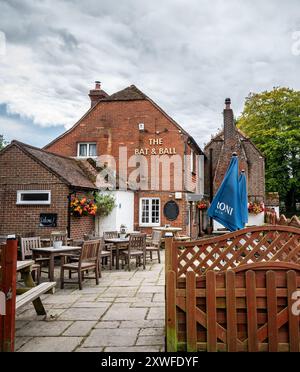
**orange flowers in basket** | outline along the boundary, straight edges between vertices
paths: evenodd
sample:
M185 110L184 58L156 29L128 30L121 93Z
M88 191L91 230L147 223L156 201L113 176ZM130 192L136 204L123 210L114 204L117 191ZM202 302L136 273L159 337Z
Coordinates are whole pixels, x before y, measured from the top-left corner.
M97 207L94 201L95 200L88 199L85 197L79 198L81 197L74 197L71 202L71 214L76 217L88 216L89 215L95 216L97 212Z
M248 205L248 212L253 214L258 215L260 213L264 212L265 208L264 207L264 203L262 202L256 203L258 202L250 202Z
M198 209L202 210L206 210L209 206L209 202L205 200L202 200L198 202L197 207Z

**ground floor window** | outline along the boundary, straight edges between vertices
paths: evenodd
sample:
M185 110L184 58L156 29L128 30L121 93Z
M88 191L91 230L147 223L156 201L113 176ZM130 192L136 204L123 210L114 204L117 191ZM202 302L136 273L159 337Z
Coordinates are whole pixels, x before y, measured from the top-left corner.
M159 226L160 224L160 199L158 198L141 198L140 201L140 209L139 222L140 226Z

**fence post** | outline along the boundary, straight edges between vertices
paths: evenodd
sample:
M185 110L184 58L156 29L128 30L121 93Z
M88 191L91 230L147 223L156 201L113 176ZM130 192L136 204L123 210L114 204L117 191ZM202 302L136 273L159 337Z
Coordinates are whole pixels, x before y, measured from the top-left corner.
M168 271L166 278L167 283L166 288L166 352L176 352L178 347L177 340L177 336L176 301L176 275L174 271Z
M172 251L173 239L172 237L168 237L166 238L165 239L165 273L167 274L168 271L172 271L173 270L172 259Z
M13 240L7 240L6 244L2 248L2 258L1 262L2 280L0 284L0 289L6 296L6 316L0 316L0 352L14 352L15 328L15 319L16 297L16 274L17 252L17 240Z

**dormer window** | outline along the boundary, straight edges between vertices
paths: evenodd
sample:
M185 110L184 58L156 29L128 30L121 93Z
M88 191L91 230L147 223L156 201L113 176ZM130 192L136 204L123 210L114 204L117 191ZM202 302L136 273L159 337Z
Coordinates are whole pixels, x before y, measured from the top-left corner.
M97 157L97 148L96 143L78 143L77 156L81 158Z

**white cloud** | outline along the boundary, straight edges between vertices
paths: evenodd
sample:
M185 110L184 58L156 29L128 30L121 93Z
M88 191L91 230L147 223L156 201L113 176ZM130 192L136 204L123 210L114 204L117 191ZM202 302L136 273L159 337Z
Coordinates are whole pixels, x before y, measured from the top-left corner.
M300 58L292 54L293 32L300 30L300 20L298 16L298 1L291 0L287 3L277 0L272 1L208 0L176 0L143 2L136 0L118 2L90 0L85 1L73 0L64 1L48 0L37 2L33 0L2 0L0 4L0 27L6 36L6 54L0 57L0 103L5 103L11 112L30 118L39 126L49 126L64 125L69 128L89 108L88 91L93 85L93 81L98 79L103 82L103 88L111 93L134 83L159 104L198 140L201 145L222 125L222 110L225 97L231 96L236 115L242 110L245 96L251 91L261 91L279 85L286 85L299 90L300 80L298 70Z

